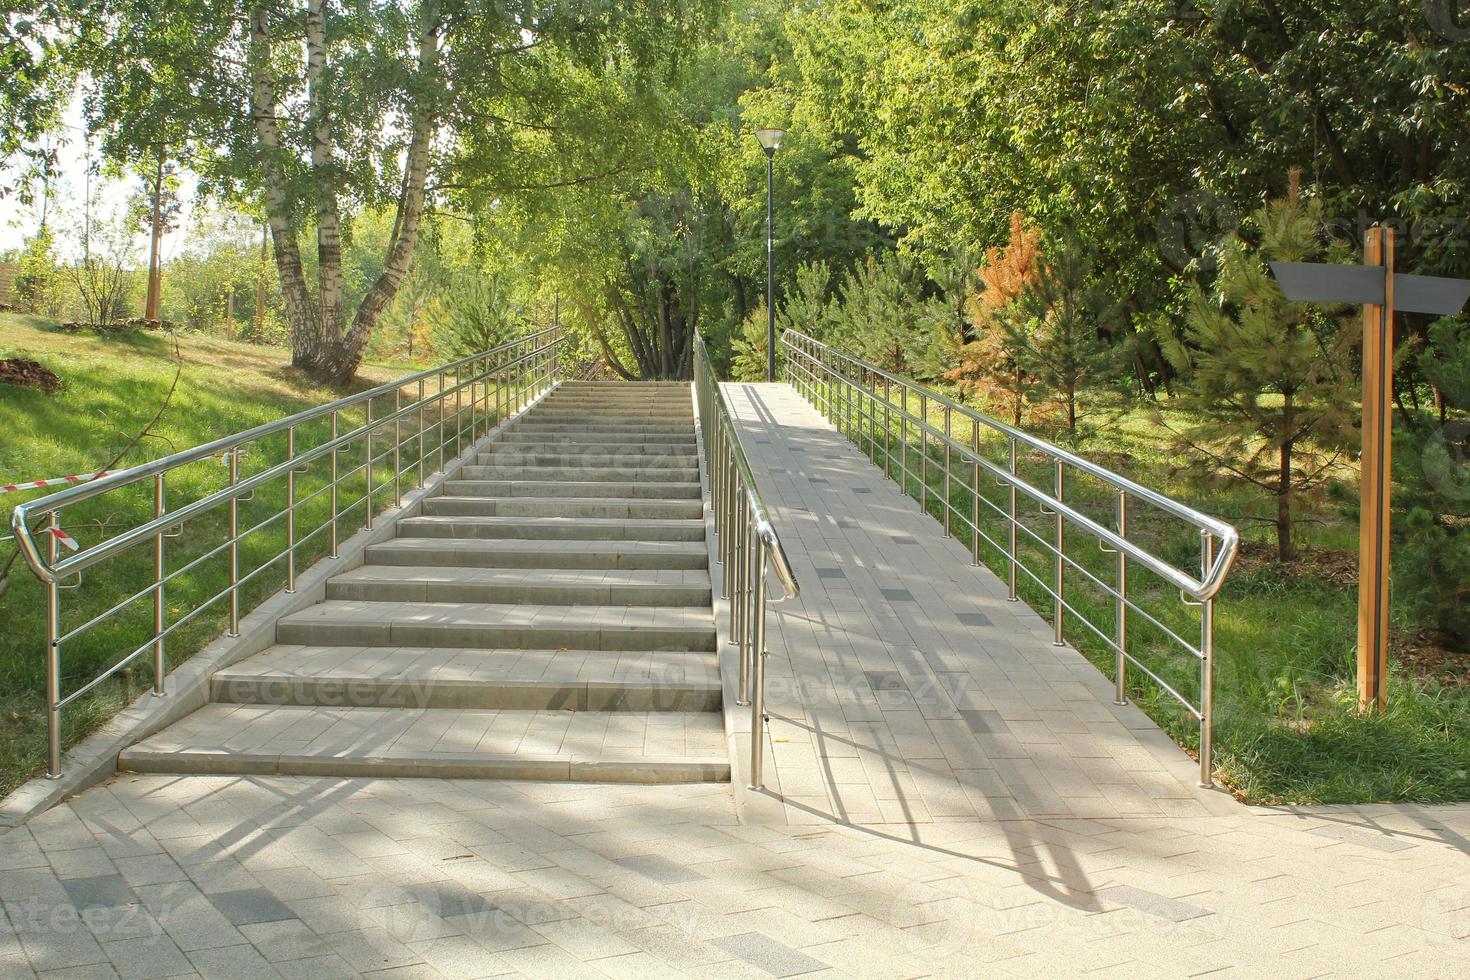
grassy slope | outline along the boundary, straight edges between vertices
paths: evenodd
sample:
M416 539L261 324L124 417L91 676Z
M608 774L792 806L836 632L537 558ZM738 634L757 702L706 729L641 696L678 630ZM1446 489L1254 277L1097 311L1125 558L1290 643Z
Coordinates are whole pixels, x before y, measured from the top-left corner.
M107 338L58 333L36 318L0 313L0 357L24 356L40 361L63 379L67 388L54 394L0 385L0 484L85 472L109 461L151 419L167 395L177 364L172 337L141 331ZM189 336L178 341L183 367L173 399L151 435L119 465L136 464L339 397L288 370L286 351ZM44 763L44 719L41 709L44 677L42 589L21 561L11 571L9 593L0 598L0 796L37 771ZM136 645L139 630L151 627L151 601L129 607L115 630L100 629L65 652L64 673L73 687ZM64 713L68 745L84 735L147 687L147 671L141 662ZM89 574L87 590L63 595L64 629L99 610L93 598L112 601L141 587L130 570L100 567ZM144 492L100 510L81 504L65 525L85 544L95 543L103 532L87 527L87 521L113 521L113 530L151 514L151 494ZM223 613L212 609L171 641L170 661L175 664L220 631ZM183 472L168 485L171 500L218 488L224 468L215 460ZM189 596L217 592L223 572L216 563L181 581L168 602L175 617L188 609ZM380 383L411 371L411 365L365 365L362 382ZM9 509L34 494L0 495L8 532ZM0 540L0 566L12 554L13 543ZM258 553L280 543L266 536L252 549ZM278 587L264 575L255 594ZM128 562L145 561L146 548L129 553ZM181 553L196 534L192 523L189 536L176 543ZM263 492L259 504L268 506L270 494ZM242 508L242 526L251 517Z

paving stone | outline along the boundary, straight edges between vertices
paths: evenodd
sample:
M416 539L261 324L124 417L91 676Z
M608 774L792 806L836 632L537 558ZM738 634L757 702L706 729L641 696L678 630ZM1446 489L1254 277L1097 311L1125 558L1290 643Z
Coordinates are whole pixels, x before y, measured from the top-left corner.
M232 924L238 926L261 923L295 920L296 916L292 910L264 888L254 888L210 894L209 899L218 911Z
M656 854L644 854L617 859L616 863L662 884L675 884L692 881L702 880L706 877L693 868L676 863Z
M121 907L137 903L139 899L122 875L112 874L92 877L63 879L61 884L73 906L80 911Z
M763 934L751 932L714 939L712 945L725 950L772 976L781 977L800 975L829 969L828 965Z
M1181 922L1215 914L1210 910L1127 885L1118 885L1097 890L1094 895L1102 901L1123 905L1172 922Z

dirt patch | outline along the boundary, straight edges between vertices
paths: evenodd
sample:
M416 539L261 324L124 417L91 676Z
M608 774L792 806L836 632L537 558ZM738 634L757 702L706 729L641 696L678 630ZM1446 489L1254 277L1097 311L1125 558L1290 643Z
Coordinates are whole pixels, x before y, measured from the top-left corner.
M1401 629L1392 631L1390 645L1394 659L1420 679L1459 689L1470 689L1470 653L1451 636L1437 631L1417 629Z
M1278 560L1275 545L1259 542L1242 542L1234 566L1234 571L1247 573L1267 570L1293 577L1308 577L1341 586L1352 586L1358 583L1358 556L1356 551L1345 549L1313 548L1300 550L1296 559L1283 563Z
M48 391L57 391L63 387L61 379L37 361L21 358L0 359L0 384L8 384L23 387L33 387Z

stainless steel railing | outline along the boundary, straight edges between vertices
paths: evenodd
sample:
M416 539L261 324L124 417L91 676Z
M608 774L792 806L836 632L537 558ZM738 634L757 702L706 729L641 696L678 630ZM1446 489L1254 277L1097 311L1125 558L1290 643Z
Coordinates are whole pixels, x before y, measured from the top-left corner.
M701 338L696 334L694 341L694 386L699 412L699 422L718 541L718 555L723 571L721 596L730 598L731 636L738 649L738 704L751 707L751 750L749 783L751 790L763 789L763 749L765 726L766 588L766 570L769 565L781 582L786 599L798 596L799 587L779 538L770 521L723 394Z
M151 651L154 696L166 694L166 641L217 604L228 603L227 635L238 636L245 590L272 568L284 569L285 591L295 592L299 557L316 549L336 559L342 525L360 509L361 528L370 529L379 506L401 506L405 479L418 487L504 419L525 407L554 382L562 330L555 326L460 360L21 504L12 511L10 524L22 556L46 590L46 710L49 736L47 772L53 779L61 774L61 711ZM152 622L145 642L64 693L64 649L99 627L128 615L151 597ZM63 531L67 508L99 499L125 514L146 494L145 516L122 532L85 545ZM170 476L223 485L181 505L169 503ZM187 595L185 611L170 608L168 599L211 577L228 583L209 596ZM276 550L242 573L242 550L263 544ZM268 504L266 516L241 530L242 503ZM65 623L62 593L76 592L80 623ZM242 465L248 457L263 457L261 468L247 475ZM192 525L199 532L179 545L169 545ZM60 558L58 545L71 541L78 549ZM215 470L202 478L197 464L214 461ZM135 564L151 569L142 589ZM316 526L305 531L298 525L316 515ZM107 574L83 575L107 562ZM184 553L172 569L168 562L176 549ZM360 494L343 503L342 490ZM102 579L99 589L88 588L91 579Z
M982 563L982 542L997 553L1007 572L1009 600L1017 601L1021 575L1052 600L1053 642L1062 646L1067 617L1075 618L1114 653L1115 703L1125 704L1129 664L1139 669L1199 722L1200 785L1213 784L1214 600L1234 560L1240 540L1235 528L1036 437L977 412L933 390L883 370L794 330L783 334L785 378L907 491L913 480L922 510L938 499L945 535L952 536L957 522L968 532L974 564ZM1142 623L1158 644L1198 660L1199 691L1192 699L1141 661L1129 629ZM1145 590L1130 587L1130 564L1178 591L1181 602L1198 609L1198 643L1187 639L1159 613L1144 607ZM1181 567L1147 547L1138 529L1148 524L1150 542L1166 543L1170 538L1154 526L1164 522L1198 537L1199 569ZM1102 627L1087 617L1067 590L1070 583L1095 587L1111 599L1112 622ZM1088 568L1075 548L1068 553L1069 532L1114 555L1110 581L1105 570ZM1032 528L1019 505L1022 497L1035 504L1048 527ZM1049 569L1032 569L1026 562L1027 550L1049 556ZM1110 498L1111 518L1087 514L1086 507ZM999 502L982 491L982 473L1003 492ZM1071 489L1078 480L1091 481L1092 497ZM1023 456L1028 467L1042 474L1029 480L1022 468ZM986 455L988 445L1000 449L1000 463ZM987 530L987 518L999 518L999 531ZM1141 506L1148 515L1129 515ZM1039 486L1049 476L1050 490Z

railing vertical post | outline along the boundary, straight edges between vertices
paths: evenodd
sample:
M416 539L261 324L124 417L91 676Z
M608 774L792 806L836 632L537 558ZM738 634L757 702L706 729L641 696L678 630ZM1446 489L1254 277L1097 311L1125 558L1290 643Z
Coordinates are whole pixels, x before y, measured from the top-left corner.
M972 417L971 447L975 455L972 470L972 510L971 514L972 532L972 563L976 566L981 565L979 520L980 520L980 499L981 476L979 458L979 420Z
M393 482L394 498L394 507L402 508L401 465L401 388L395 387L394 410Z
M425 411L426 388L424 379L420 378L417 386L418 446L419 454L417 473L417 489L424 489L426 482L426 447L427 429Z
M927 513L927 503L929 490L927 473L929 466L927 424L928 399L927 394L921 392L919 398L919 413L920 421L918 426L919 446L921 457L920 471L921 479L920 496L919 500L921 512Z
M1055 554L1054 599L1054 631L1053 646L1064 646L1064 535L1065 525L1061 510L1057 509L1055 516ZM1064 484L1063 462L1056 460L1054 468L1055 498L1060 504L1063 500Z
M334 559L339 557L339 534L338 521L339 499L339 448L335 444L339 434L339 413L334 410L331 414L330 438L334 444L330 457L330 483L329 498L331 527L330 532L330 557Z
M1008 601L1018 602L1018 531L1017 490L1013 482L1009 485L1008 504L1009 530L1008 541L1009 553L1008 576ZM1018 447L1016 438L1011 437L1009 441L1009 472L1012 477L1017 477L1018 461Z
M1204 787L1213 787L1213 692L1214 682L1213 659L1214 646L1213 627L1213 597L1204 598L1201 608L1201 695L1200 718L1200 746L1199 751L1200 771L1199 786ZM1201 531L1202 544L1201 565L1201 579L1206 578L1213 561L1213 535L1208 531Z
M891 389L890 380L885 376L883 380L883 417L884 439L884 467L885 475L891 475L891 445L892 441L891 420Z
M909 422L907 410L907 389L900 385L899 390L902 401L899 414L900 426L899 436L901 448L900 471L898 479L902 491L906 496L908 492L907 483L910 472L908 460L909 451L908 442L908 432Z
M752 570L752 583L753 591L751 603L753 618L751 705L751 731L750 790L763 789L763 749L765 722L764 696L765 678L766 607L765 598L765 569L767 558L766 541L757 534L753 543Z
M371 397L366 402L364 445L365 446L364 467L366 492L365 501L365 515L363 528L369 530L373 528L373 493L374 489L373 466L373 410Z
M295 453L295 426L290 426L287 430L287 493L286 516L287 538L287 582L285 590L286 594L294 594L296 578L296 469L294 461Z
M446 459L445 453L447 440L445 425L446 405L446 399L444 394L446 382L446 371L440 370L437 375L438 392L436 399L436 411L437 467L436 472L443 472L445 467Z
M230 637L239 637L239 591L238 556L239 528L238 521L239 499L237 494L231 494L229 506L229 542L228 555L230 583L230 622L228 633ZM232 447L228 452L229 483L233 486L238 484L239 472L239 447Z
M459 457L463 451L462 437L463 433L463 410L462 367L456 365L455 372L455 399L456 403L455 418L455 458Z
M48 738L47 776L53 780L61 776L61 742L62 736L60 710L60 641L59 584L54 576L46 584L46 703ZM54 568L57 559L59 520L57 513L53 511L49 516L48 564Z
M1123 549L1119 548L1116 557L1115 636L1115 705L1128 704L1126 695L1127 661L1126 655L1127 643L1127 556ZM1128 522L1127 518L1128 502L1127 492L1119 489L1116 502L1116 524L1118 536L1126 541L1128 533Z
M737 515L736 594L732 600L735 618L734 640L737 648L739 692L738 704L744 706L750 704L749 647L749 579L750 517L745 493L738 491Z
M154 599L154 623L155 635L153 655L154 677L153 696L163 696L165 692L166 658L163 634L166 614L165 595L165 545L164 528L160 525L154 540L155 578ZM159 473L154 478L154 501L155 519L161 519L166 511L166 491L165 474Z
M943 488L944 497L943 510L943 531L945 537L950 537L952 533L951 513L952 469L953 465L951 429L952 425L952 408L947 403L944 407L944 416L945 442L944 446L945 458L945 464Z

